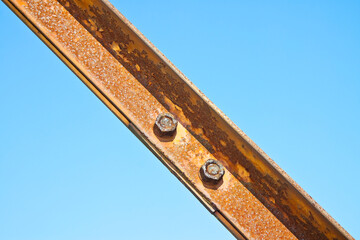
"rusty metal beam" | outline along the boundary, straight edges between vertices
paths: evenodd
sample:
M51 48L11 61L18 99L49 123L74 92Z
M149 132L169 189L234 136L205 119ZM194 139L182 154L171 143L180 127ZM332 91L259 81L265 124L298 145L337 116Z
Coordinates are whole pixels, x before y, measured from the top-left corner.
M305 192L211 102L122 15L106 0L3 0L6 5L48 46L164 164L203 204L212 213L239 239L312 239L316 240L329 239L354 239ZM207 177L210 182L200 174L200 170L205 162L210 171L220 175L215 178ZM172 124L171 114L178 121L177 126L168 130L162 128L161 124ZM161 120L158 116L166 112L169 119ZM218 160L208 162L209 158ZM224 165L224 174L220 171Z

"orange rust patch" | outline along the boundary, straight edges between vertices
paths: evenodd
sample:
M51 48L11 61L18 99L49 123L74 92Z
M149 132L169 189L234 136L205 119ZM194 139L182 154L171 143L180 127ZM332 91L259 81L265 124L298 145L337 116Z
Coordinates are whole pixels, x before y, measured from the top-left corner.
M188 183L195 187L206 200L210 202L239 230L250 239L343 239L352 238L320 208L290 179L254 144L238 129L214 108L212 104L174 68L172 64L162 57L150 43L140 37L138 32L104 0L93 0L89 1L79 0L50 0L34 1L13 0L12 2L38 27L67 58L83 72L101 92L137 126L145 138L151 142L178 170L187 179ZM174 142L162 142L152 132L153 124L158 113L169 111L177 117L182 127L181 138ZM209 158L215 158L222 162L227 169L223 184L217 189L210 189L203 185L198 176L198 169Z

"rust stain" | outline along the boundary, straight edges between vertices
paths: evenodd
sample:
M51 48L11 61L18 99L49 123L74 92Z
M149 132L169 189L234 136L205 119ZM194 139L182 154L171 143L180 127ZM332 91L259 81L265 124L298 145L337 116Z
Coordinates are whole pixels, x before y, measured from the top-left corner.
M183 116L178 119L202 144L218 159L222 160L224 164L232 173L241 182L300 239L343 239L342 234L333 226L328 227L329 223L318 211L311 206L287 180L246 141L216 112L195 92L160 58L133 33L125 23L118 21L118 17L105 5L101 1L97 1L89 8L92 13L71 1L59 0L64 6L69 1L71 6L67 8L79 21L93 17L98 19L98 26L104 30L102 39L97 39L157 100L168 110L177 116ZM109 46L113 41L123 46L119 49L114 49ZM85 26L93 35L97 34Z
M131 27L130 23L118 13L104 0L44 0L40 1L30 0L14 0L12 1L33 22L38 24L38 28L51 38L54 44L91 79L94 84L138 127L144 136L160 150L185 177L210 202L243 234L250 239L353 239L341 227L313 202L308 201L305 193L268 158L235 126L213 107L211 103L193 86L165 59ZM222 162L227 170L223 178L223 184L217 189L206 188L200 180L198 170L208 158L214 158ZM179 120L178 132L174 141L164 142L153 133L153 126L157 115L166 111L171 112Z

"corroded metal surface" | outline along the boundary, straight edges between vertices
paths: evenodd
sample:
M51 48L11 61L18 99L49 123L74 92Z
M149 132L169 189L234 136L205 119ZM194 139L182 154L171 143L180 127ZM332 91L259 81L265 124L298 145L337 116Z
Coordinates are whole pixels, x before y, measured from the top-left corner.
M82 80L159 158L238 239L354 239L329 216L289 177L239 129L225 116L194 86L106 0L3 0ZM221 162L226 169L220 185L208 186L202 182L198 169L209 159L215 159ZM173 114L179 122L174 138L165 140L154 133L154 126L158 115L167 112Z
M177 121L173 115L169 113L161 113L163 114L159 114L157 118L156 118L154 131L157 132L158 132L158 136L167 137L171 137L175 135L176 134L177 122Z
M209 159L203 164L200 170L200 175L203 181L206 183L214 185L217 185L222 183L222 178L225 173L224 168L220 162L213 159Z

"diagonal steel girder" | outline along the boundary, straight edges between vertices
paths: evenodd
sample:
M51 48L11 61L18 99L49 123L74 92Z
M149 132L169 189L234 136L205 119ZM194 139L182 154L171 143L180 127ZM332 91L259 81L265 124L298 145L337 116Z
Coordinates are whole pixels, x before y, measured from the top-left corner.
M106 0L3 0L6 5L50 48L161 161L202 203L213 214L239 239L308 239L312 240L333 239L353 239L348 233L236 126L213 104L161 53L119 12ZM217 159L225 168L225 174L221 182L215 186L204 183L199 173L200 168L209 159ZM178 122L176 134L171 140L158 135L154 126L157 116L162 113L172 113Z

